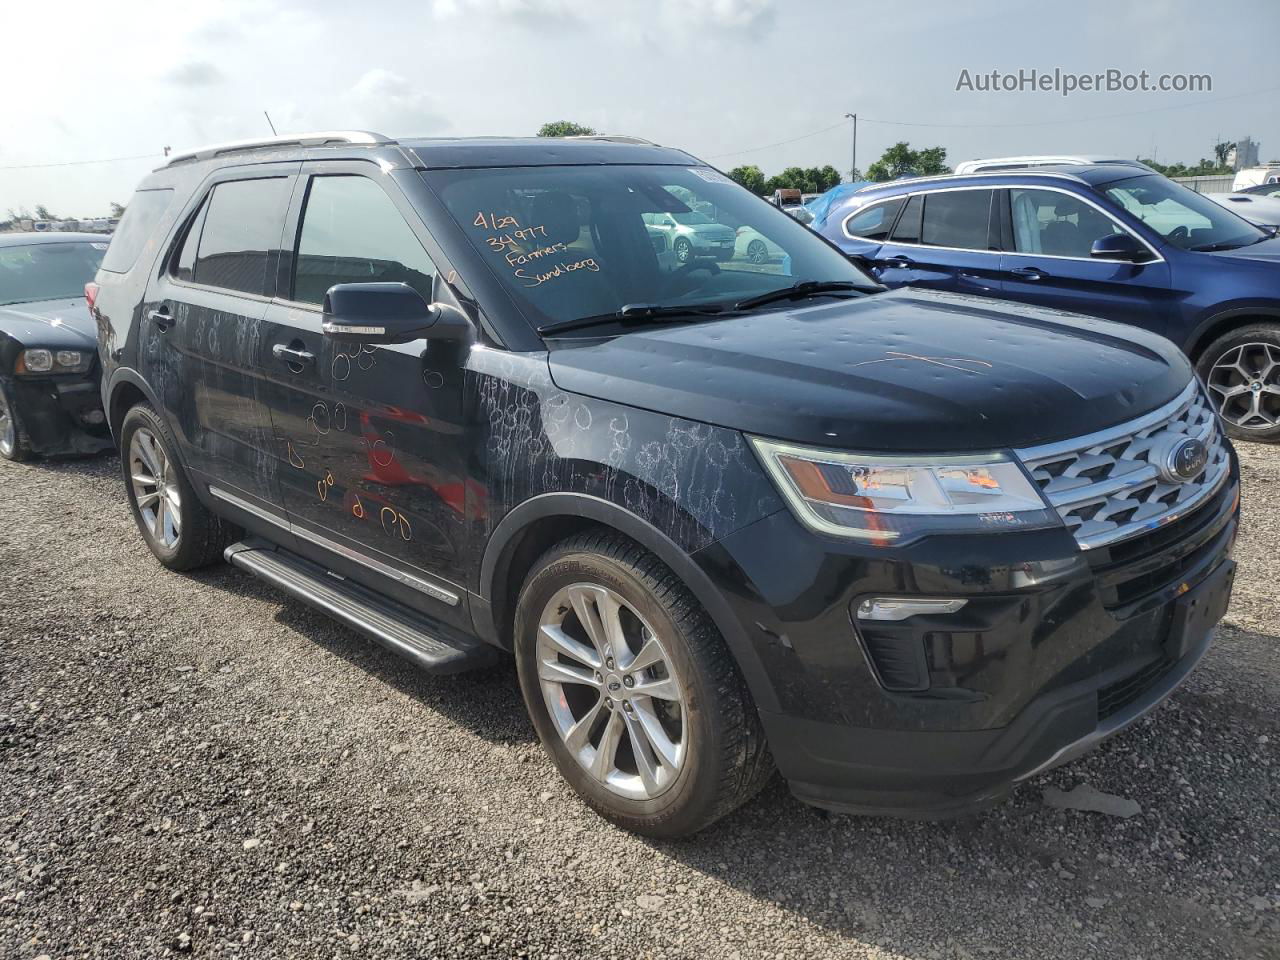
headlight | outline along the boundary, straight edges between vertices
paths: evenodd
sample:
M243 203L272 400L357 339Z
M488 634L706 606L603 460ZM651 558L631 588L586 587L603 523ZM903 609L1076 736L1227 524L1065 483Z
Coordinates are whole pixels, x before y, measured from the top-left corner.
M1042 498L1038 490L1019 464L1002 454L932 458L884 457L800 447L753 437L753 445L793 511L804 524L817 532L887 545L901 542L929 533L1014 530L1061 525L1059 519Z
M49 372L53 369L54 360L52 351L45 349L27 349L20 354L16 372L44 373Z
M88 370L92 362L92 353L74 350L60 350L54 351L44 348L25 349L20 355L15 370L17 374L64 373L82 373Z

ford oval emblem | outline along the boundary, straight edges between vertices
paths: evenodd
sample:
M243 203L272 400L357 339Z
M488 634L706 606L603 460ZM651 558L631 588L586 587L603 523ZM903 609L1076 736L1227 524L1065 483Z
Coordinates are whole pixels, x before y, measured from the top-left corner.
M1207 464L1209 457L1209 450L1206 444L1198 438L1188 437L1174 444L1168 451L1159 467L1162 476L1167 480L1173 482L1189 482L1199 475Z

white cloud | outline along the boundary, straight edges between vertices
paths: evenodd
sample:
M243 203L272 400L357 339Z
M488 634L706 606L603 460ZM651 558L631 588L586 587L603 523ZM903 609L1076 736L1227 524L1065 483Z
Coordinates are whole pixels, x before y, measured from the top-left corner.
M345 99L346 114L350 119L349 125L371 129L393 135L419 135L439 133L448 129L450 122L441 111L439 102L429 91L431 85L429 79L415 82L402 75L383 68L376 68L366 71L354 84Z
M554 21L570 21L582 19L581 7L570 0L434 0L432 11L437 18L446 20L462 18L471 15L482 15L497 18L506 18L529 25L539 22Z
M767 27L774 17L774 0L663 0L662 11L665 18L672 21L700 23L749 32Z
M224 80L224 74L214 64L207 61L189 61L175 67L165 73L163 79L168 82L181 87L203 87L219 83Z

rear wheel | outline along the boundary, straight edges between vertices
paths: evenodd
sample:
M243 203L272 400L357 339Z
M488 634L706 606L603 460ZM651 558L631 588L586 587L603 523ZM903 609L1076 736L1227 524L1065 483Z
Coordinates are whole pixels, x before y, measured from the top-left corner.
M655 837L685 836L703 828L751 798L768 779L772 765L755 710L734 661L713 623L676 575L631 540L602 531L575 537L550 550L535 566L521 594L516 614L516 654L523 694L538 734L563 776L591 807L624 828Z
M31 455L30 441L22 427L20 418L13 406L11 398L5 386L0 383L0 456L11 461L19 462L29 459Z
M1280 441L1280 327L1269 324L1254 324L1233 331L1213 342L1200 357L1196 368L1230 436L1240 439L1270 442Z
M180 571L200 568L220 559L223 551L236 537L235 528L207 510L198 500L182 466L176 458L176 444L167 426L148 404L139 404L128 411L122 422L120 433L121 461L131 512L147 544L161 564L170 569Z

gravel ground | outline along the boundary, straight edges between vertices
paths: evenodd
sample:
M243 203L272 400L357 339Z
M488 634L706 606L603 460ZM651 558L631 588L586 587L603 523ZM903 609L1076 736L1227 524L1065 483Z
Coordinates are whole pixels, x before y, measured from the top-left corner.
M513 668L447 679L423 676L320 615L225 565L191 577L164 572L154 563L128 517L115 459L0 466L0 958L197 956L310 957L1027 958L1280 957L1279 661L1276 595L1280 568L1280 450L1244 446L1246 507L1234 604L1204 665L1164 707L1084 760L1033 781L996 812L960 822L925 823L824 816L795 802L776 780L757 801L689 842L651 843L617 831L580 806L543 756L523 712ZM1083 784L1137 801L1142 812L1127 819L1044 806L1042 791Z

